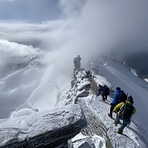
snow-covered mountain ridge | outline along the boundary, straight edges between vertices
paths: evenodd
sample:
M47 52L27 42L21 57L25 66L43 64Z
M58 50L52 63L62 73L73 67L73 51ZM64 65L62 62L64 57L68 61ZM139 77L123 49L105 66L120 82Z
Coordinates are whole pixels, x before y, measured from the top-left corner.
M74 75L73 79L71 81L71 87L69 84L71 79L64 75L52 65L44 73L41 80L39 79L41 83L38 85L24 105L21 105L11 116L12 120L14 118L32 114L34 112L39 112L43 111L48 108L52 111L56 107L63 107L72 104L80 104L85 114L87 120L88 126L82 130L80 134L73 138L70 143L72 143L67 147L79 148L84 148L89 145L90 148L98 147L102 148L109 147L132 147L147 148L147 143L146 139L147 133L146 126L146 121L141 121L136 119L143 119L139 117L139 112L146 111L146 108L140 109L140 106L137 106L137 98L134 93L136 92L132 88L133 85L135 89L141 90L146 96L147 90L147 83L134 76L129 70L119 63L110 60L105 65L97 64L97 71L91 71L94 78L95 84L105 84L109 86L111 90L114 90L116 86L121 86L125 92L134 96L134 103L137 109L137 112L132 121L130 127L126 128L124 134L127 136L119 135L114 131L118 128L113 125L114 121L107 116L110 106L109 104L112 99L112 96L108 97L108 102L102 102L100 95L98 98L91 89L92 83L91 78L87 76L87 72L85 69L81 69L78 73ZM136 91L138 95L145 98L145 96L140 94ZM95 72L98 71L98 74Z
M109 111L110 106L110 102L112 99L113 98L109 97L107 102L102 102L101 100L103 99L100 97L96 97L91 89L89 91L89 96L87 93L83 93L87 91L88 91L87 78L82 80L80 76L78 80L77 78L78 85L77 83L76 86L82 85L81 93L77 88L77 93L75 93L76 96L74 97L74 96L71 90L71 98L78 98L77 99L77 103L81 104L87 119L88 125L86 129L83 130L85 131L84 133L82 129L82 132L84 135L89 137L85 142L84 146L83 147L85 148L86 144L87 142L88 144L92 140L93 142L93 136L99 133L101 133L99 135L106 139L105 145L108 147L138 147L146 147L145 143L147 143L142 137L140 131L139 131L137 126L133 123L131 125L132 128L130 128L126 129L125 132L125 136L120 135L116 134L117 127L114 126L114 121L107 116L107 114ZM97 82L99 84L106 84L111 86L104 77L97 75L95 75L95 82ZM91 123L92 124L91 120L92 120L88 115L87 116L88 112L92 112L93 116L95 116L95 122L93 119L93 127L91 124L91 128L89 127ZM97 120L99 124L98 128L97 125L96 120ZM83 76L85 72L83 70L82 74ZM137 132L133 132L132 127L133 129ZM87 113L86 110L85 112L86 108L88 108ZM97 131L101 131L102 132L97 132ZM90 140L88 143L88 139ZM76 90L76 88L73 89ZM81 97L76 97L79 96Z

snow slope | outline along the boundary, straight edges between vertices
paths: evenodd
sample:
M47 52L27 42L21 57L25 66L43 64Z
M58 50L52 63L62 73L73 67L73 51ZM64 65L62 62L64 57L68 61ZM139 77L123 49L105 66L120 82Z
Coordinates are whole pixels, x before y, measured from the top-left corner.
M48 146L55 145L57 146L59 142L60 144L64 142L78 134L82 128L86 126L86 122L83 111L82 110L80 106L75 104L76 105L71 105L59 108L54 108L52 111L46 110L34 113L30 113L30 115L26 115L26 116L22 115L19 117L17 117L5 120L5 119L0 120L0 133L1 131L0 140L0 147L3 146L7 145L9 147L40 147L40 145L45 145L45 147L48 143Z
M132 95L135 101L134 101L135 103L134 104L137 110L136 114L133 118L134 123L137 125L141 132L141 133L145 138L148 142L148 115L147 117L148 109L147 105L148 103L148 98L147 100L148 92L148 83L137 77L133 74L131 72L129 69L120 63L110 60L109 59L105 65L100 65L99 69L100 74L107 78L108 81L112 84L114 88L118 86L120 86L128 95Z
M113 124L113 120L108 117L107 114L109 111L110 106L109 104L112 99L111 97L108 97L108 101L104 102L100 101L101 97L97 97L90 91L88 97L79 97L77 101L84 102L85 106L82 105L82 109L88 108L88 112L90 112L90 116L94 116L94 123L96 123L96 127L98 127L100 122L101 122L106 131L107 137L105 136L98 135L99 129L95 128L95 124L89 129L91 134L86 135L82 135L82 133L73 139L72 138L72 143L75 148L81 148L89 146L91 148L97 147L104 148L106 147L106 143L110 138L110 144L114 147L118 147L119 145L124 148L129 147L145 148L148 146L147 133L147 118L145 114L144 119L142 115L147 112L145 95L146 97L147 93L148 84L132 74L125 66L121 64L111 60L110 60L104 65L99 64L99 75L95 75L95 81L99 84L107 84L110 88L114 88L119 85L124 91L134 97L134 104L137 109L137 113L133 117L132 123L129 128L125 128L124 133L127 136L119 135L114 131L118 129ZM71 103L72 104L74 103L76 98L81 92L80 90L86 85L90 84L87 79L84 79L83 82L79 81L78 87L71 89L70 84L71 79L59 71L54 65L50 65L39 79L38 79L36 87L32 89L32 93L26 102L18 107L10 116L12 119L27 115L27 116L33 113L38 111L51 110L51 111L56 107L64 106ZM81 73L79 76L81 80ZM69 89L71 91L68 93ZM98 129L98 133L96 132ZM143 94L140 93L143 92ZM88 120L89 123L89 117Z

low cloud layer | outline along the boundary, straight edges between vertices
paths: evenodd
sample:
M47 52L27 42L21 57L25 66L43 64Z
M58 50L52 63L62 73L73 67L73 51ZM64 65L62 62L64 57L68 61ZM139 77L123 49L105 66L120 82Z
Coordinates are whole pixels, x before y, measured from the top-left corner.
M1 95L1 115L7 116L5 104L11 104L7 108L9 111L16 107L16 101L20 104L32 93L33 87L35 88L38 82L37 80L43 75L44 71L43 67L39 68L33 67L33 69L24 72L18 71L15 73L21 73L19 77L11 75L7 82L7 76L16 70L25 68L31 62L37 64L39 63L51 65L54 64L64 73L71 77L73 70L73 58L79 54L82 58L82 67L84 67L89 59L93 56L96 56L99 60L99 56L112 52L113 57L117 52L127 54L137 52L148 51L148 0L113 0L111 1L105 0L33 0L0 0L0 74L0 78L4 78L1 84L1 89L3 93ZM127 56L131 65L138 65L138 73L147 77L147 72L144 66L146 62L147 54L144 54L145 58L142 60L137 60L139 52L133 62L133 58ZM12 88L12 86L17 89L7 92L7 90ZM28 80L31 85L28 88ZM22 96L22 90L24 94L24 99ZM7 85L5 85L4 80L6 80ZM136 62L140 62L139 66ZM10 103L6 102L10 99ZM49 8L56 8L54 10ZM12 99L18 99L15 101ZM32 62L35 59L35 62ZM144 74L140 72L144 72Z
M72 0L70 1L66 0L62 0L57 4L63 13L58 17L62 18L57 20L52 21L50 20L45 22L41 24L29 24L21 22L8 22L0 21L0 38L5 39L11 41L33 46L38 47L45 51L49 53L45 56L48 57L44 60L49 63L54 62L61 67L70 63L69 66L72 64L71 59L76 55L80 54L82 58L84 63L92 56L100 55L105 54L115 49L124 51L128 52L132 52L145 50L146 51L148 47L148 8L148 1L144 0L130 0L119 1L115 0L114 1L90 0Z

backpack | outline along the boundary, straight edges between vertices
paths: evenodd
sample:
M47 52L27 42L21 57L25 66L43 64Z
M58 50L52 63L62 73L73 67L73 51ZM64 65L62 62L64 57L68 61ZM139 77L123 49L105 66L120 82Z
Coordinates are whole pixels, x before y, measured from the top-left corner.
M125 102L127 99L127 95L123 92L122 92L119 97L119 102Z
M104 94L107 95L109 95L110 94L109 89L107 86L104 86L103 91L104 89Z
M119 117L124 120L129 120L129 122L132 115L134 108L132 105L125 103L124 103L120 109Z

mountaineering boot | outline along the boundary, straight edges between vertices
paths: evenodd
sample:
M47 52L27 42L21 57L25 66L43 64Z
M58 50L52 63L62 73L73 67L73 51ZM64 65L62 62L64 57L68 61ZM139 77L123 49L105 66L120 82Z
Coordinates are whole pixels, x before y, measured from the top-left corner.
M118 134L122 134L122 131L120 130L117 131Z

